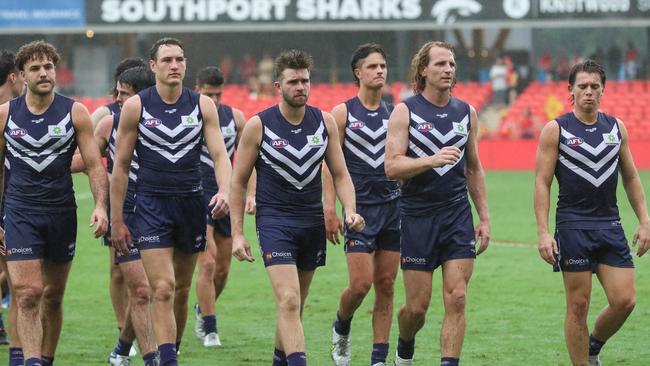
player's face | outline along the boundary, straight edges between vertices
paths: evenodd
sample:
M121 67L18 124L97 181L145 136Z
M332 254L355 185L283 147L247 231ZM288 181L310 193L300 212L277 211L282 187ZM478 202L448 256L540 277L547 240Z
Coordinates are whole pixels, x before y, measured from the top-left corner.
M198 91L199 93L208 97L215 103L215 106L219 106L223 91L223 85L217 86L212 85L208 84L204 84L198 87Z
M439 91L448 90L452 88L454 81L456 68L456 64L453 53L448 49L440 47L432 47L429 51L429 63L421 71L421 75L426 77L426 85Z
M44 96L52 92L55 86L55 81L56 75L54 63L49 58L41 57L38 59L33 59L24 64L23 69L21 73L27 83L27 87L31 93L42 96Z
M125 101L129 98L135 94L135 92L131 85L123 83L120 83L118 80L116 88L117 92L117 96L116 100L118 104L122 107Z
M150 60L150 65L152 70L156 76L156 80L164 84L173 85L177 85L182 84L186 69L186 59L183 51L178 45L161 45L158 49L156 56L156 60Z
M600 75L596 73L578 72L573 87L569 86L569 89L573 98L575 107L586 112L598 111L600 100L604 91L601 80Z
M285 102L290 106L296 108L303 107L307 102L310 90L310 75L308 69L284 69L280 80L275 82L276 88L280 91Z
M361 60L360 67L356 68L354 72L361 85L368 88L375 89L380 89L386 84L387 70L387 66L386 61L380 53L370 53L365 59Z

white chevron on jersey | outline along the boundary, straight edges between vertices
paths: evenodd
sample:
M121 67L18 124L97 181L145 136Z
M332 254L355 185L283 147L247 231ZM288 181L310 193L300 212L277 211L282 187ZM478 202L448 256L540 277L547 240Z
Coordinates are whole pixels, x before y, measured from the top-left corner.
M616 170L618 166L618 157L614 160L609 168L598 177L593 176L584 170L580 168L570 161L564 157L560 155L558 160L564 165L572 171L586 180L592 184L596 187L598 187L613 174L616 174Z
M431 151L428 153L419 148L416 144L409 140L409 146L410 150L420 157L426 157L437 153L441 150L436 144L425 136L419 131L413 127L409 127L409 131L411 135L427 147ZM460 157L454 164L450 164L437 168L433 168L439 175L443 175L450 170L462 160L465 150L461 149ZM468 136L466 135L451 146L453 146L460 148L466 143ZM453 132L453 130L449 132Z
M299 175L303 175L306 171L312 167L317 160L321 159L322 156L327 147L328 138L326 138L323 143L314 155L313 155L306 161L300 164L300 165L296 163L289 157L280 153L274 148L266 142L263 142L261 148L266 153L285 164L294 172ZM311 149L313 146L305 145ZM283 149L286 150L287 146Z
M374 168L376 168L383 164L385 160L385 152L375 159L372 158L360 150L355 146L347 141L345 143L346 148L350 150L353 153L360 159L364 161L368 164ZM385 145L385 142L382 144Z
M66 132L66 136L56 137L50 137L47 133L38 140L29 135L22 136L21 140L31 146L19 143L16 139L12 138L5 132L5 138L8 143L6 146L11 155L23 161L37 171L41 172L55 160L59 156L67 152L70 148L74 140L74 128L71 126ZM71 121L69 112L56 126L63 128ZM39 148L54 139L58 140L47 148L40 152L37 152L31 149ZM15 129L19 128L9 117L8 124L9 129ZM33 158L38 158L42 156L46 156L46 158L40 162L36 162Z
M303 158L313 147L308 144L306 144L301 150L297 150L297 149L290 145L285 147L284 150L290 153L294 156L299 159ZM264 132L266 136L273 140L280 139L280 137L272 131L266 126L264 126ZM314 135L322 136L324 131L325 126L322 120L319 127ZM324 145L327 146L327 139L325 139Z
M429 132L438 140L443 144L447 142L454 137L457 136L454 130L452 129L444 135L439 131L435 127L435 123L426 121L426 120L412 112L410 112L411 118L414 121L419 124L424 123L430 123L434 126ZM465 131L468 131L469 115L467 115L459 122L465 129Z
M300 181L298 180L288 173L281 167L277 165L269 159L265 154L261 154L262 159L279 174L286 180L294 186L299 190L301 190L314 179L317 174L321 168L320 164L316 164L313 169L308 176L304 179Z
M372 130L365 125L361 128L358 130L362 131L373 139L376 139L386 132L386 127L383 123L382 126L375 131ZM355 122L360 121L352 115L353 114L348 113L348 120L351 122ZM353 131L348 127L346 127L347 131ZM382 120L385 121L387 120Z
M186 135L175 142L170 141L163 136L155 133L150 128L145 126L141 123L139 125L139 131L141 134L139 137L140 142L146 147L157 152L166 159L174 163L184 156L196 146L201 139L197 137L202 131L202 120L198 119L198 114L199 110L197 105L190 115L198 120L197 125ZM172 130L162 123L154 128L173 139L182 131L188 128L181 123ZM151 116L143 107L142 117L146 119L155 117ZM141 136L143 135L157 143L157 147ZM185 145L180 150L175 153L172 152L183 145Z
M137 176L135 173L139 169L139 165L137 162L137 154L134 150L133 155L131 162L129 173L129 177L133 182L137 181ZM114 143L109 142L108 149L109 154L111 159L113 160L113 164L115 164L115 147ZM111 135L114 142L117 132L114 128Z
M580 147L595 156L602 152L609 145L602 141L598 146L594 147L586 143L581 144ZM560 127L562 136L568 139L571 138L577 137L564 129L565 128ZM615 135L618 134L618 129L617 124L614 124L612 129L610 133Z
M228 137L224 135L224 140L228 154L229 158L230 156L231 158L234 151L236 137L236 133L234 136ZM224 128L228 128L232 130L232 131L236 131L236 127L234 119L235 118L231 119L227 126L222 126L222 132ZM207 152L207 148L203 151Z
M561 142L560 146L560 150L576 160L577 160L594 170L598 171L615 156L617 155L620 149L620 145L615 146L609 153L595 162L586 156L568 146Z
M181 132L188 128L181 123L173 129L169 129L168 127L161 123L160 125L156 126L156 129L161 132L172 138L176 136ZM202 120L198 119L199 110L198 103L194 110L188 115L198 120L199 122L195 128L200 128L202 125ZM146 111L143 106L142 114L142 118L147 119L158 119L153 116Z
M210 157L208 156L210 155L201 154L200 157L200 161L205 164L209 166L210 168L214 168L214 163ZM203 152L208 153L207 149L208 148L204 145L202 149Z

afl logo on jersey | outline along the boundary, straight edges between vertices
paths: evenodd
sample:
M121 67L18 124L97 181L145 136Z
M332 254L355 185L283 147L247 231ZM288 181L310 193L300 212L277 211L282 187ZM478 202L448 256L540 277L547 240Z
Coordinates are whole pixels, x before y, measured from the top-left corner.
M417 129L418 131L423 132L427 132L433 130L433 125L434 124L426 122L428 123L422 123L418 124Z
M277 149L279 149L287 147L289 144L287 140L283 139L277 139L272 141L272 146Z
M20 138L26 135L27 135L27 131L25 129L19 128L17 129L12 129L9 134L11 137L16 138Z
M584 138L574 137L572 138L568 138L566 142L566 145L570 147L576 147L584 143Z
M350 122L349 127L354 130L358 129L362 129L365 125L366 124L362 121L352 121L354 122Z
M161 125L162 121L156 118L147 118L149 119L145 119L144 124L147 128L148 127L152 128Z

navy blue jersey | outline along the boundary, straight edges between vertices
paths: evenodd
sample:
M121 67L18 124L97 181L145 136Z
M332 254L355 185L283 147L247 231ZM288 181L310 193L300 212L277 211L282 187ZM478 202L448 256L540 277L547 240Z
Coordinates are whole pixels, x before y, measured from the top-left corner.
M278 104L259 113L263 128L259 157L256 162L257 178L256 202L257 206L257 225L266 224L275 224L300 227L309 227L323 224L321 169L321 163L325 156L328 140L328 134L321 110L307 105L304 117L300 125L292 125L281 115Z
M357 96L345 102L347 110L347 118L344 139L343 150L346 163L355 187L356 197L356 202L360 204L381 204L398 198L399 192L397 181L386 179L384 167L386 136L388 121L393 106L382 102L379 108L375 110L367 110Z
M134 201L137 178L138 165L137 154L134 152L129 170L127 192L126 192L123 212L133 212L135 203ZM115 140L119 123L120 112L113 114L113 122L108 144L107 170L109 174L112 174L115 154Z
M27 208L44 212L57 212L76 208L70 166L76 146L75 131L72 120L73 100L55 92L53 101L45 113L38 115L32 114L27 107L24 95L10 101L8 118L4 133L6 141L6 157L11 167L11 177L6 184L5 198L7 208Z
M200 156L203 139L202 128L203 124L199 101L200 95L185 88L177 101L173 104L167 104L161 100L155 85L138 93L142 102L138 139L135 150L137 154L139 166L136 192L160 196L186 195L202 195L200 164Z
M120 104L116 101L115 101L111 103L104 106L110 111L111 115L112 114L120 113L121 109L121 108Z
M234 155L235 143L238 131L233 115L231 106L220 104L217 109L218 113L221 131L229 158L232 164ZM214 195L218 190L218 188L214 172L214 164L208 152L207 145L204 140L202 148L201 157L202 185L204 190L212 195Z
M598 113L597 122L592 125L585 124L578 120L573 113L568 113L556 119L560 129L558 161L556 165L555 173L559 186L559 196L557 208L556 222L558 227L569 228L603 228L619 224L619 217L616 194L618 175L619 152L621 141L621 137L616 118L602 113Z
M429 102L422 95L418 94L404 101L409 111L409 144L406 155L413 158L432 156L442 148L448 146L457 146L461 151L461 158L454 164L432 169L404 181L402 188L401 207L402 212L408 215L425 215L435 211L467 200L464 153L471 126L470 119L470 108L468 104L452 96L446 106L440 107Z

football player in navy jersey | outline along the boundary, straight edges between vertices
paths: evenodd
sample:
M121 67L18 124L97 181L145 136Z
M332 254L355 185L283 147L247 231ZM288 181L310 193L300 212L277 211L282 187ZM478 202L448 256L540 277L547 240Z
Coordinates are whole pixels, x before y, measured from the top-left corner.
M598 110L605 86L606 76L603 68L591 59L577 64L570 70L568 87L574 110L551 121L542 130L536 159L535 206L540 256L563 275L567 305L564 328L567 347L572 365L600 366L599 354L602 347L623 325L635 306L635 284L632 257L620 221L616 197L616 189L620 172L627 196L639 221L639 225L633 236L633 244L638 244L637 256L643 256L650 248L650 224L643 187L630 152L627 132L623 122ZM608 305L601 311L590 334L588 328L587 319L592 287L592 273L596 273L608 300ZM550 235L548 219L550 202L550 188L555 175L559 188L555 235Z
M88 168L89 181L95 204L90 223L96 226L94 234L97 238L106 232L108 223L106 211L108 179L97 146L92 136L92 125L89 113L83 105L54 92L56 74L55 68L60 56L51 44L41 41L35 41L21 47L16 57L16 63L27 83L27 94L0 106L0 120L3 124L3 134L0 138L0 160L4 165L5 155L11 164L11 178L6 182L5 229L3 247L18 309L17 329L25 357L25 366L52 365L63 319L62 302L76 243L76 210L70 166L77 145Z
M412 365L416 334L424 324L431 297L432 276L435 268L442 267L444 315L440 335L441 365L458 366L465 332L465 313L468 283L472 275L474 258L488 247L490 230L485 179L477 148L478 120L475 108L451 95L455 79L456 63L452 46L442 42L427 42L414 57L411 66L416 95L397 105L390 117L386 147L385 170L388 178L402 180L400 203L401 221L401 264L407 301L398 312L399 336L394 366ZM474 230L468 192L479 215L479 223Z
M337 366L347 366L351 363L350 340L350 328L352 317L371 288L375 289L375 301L372 320L373 340L370 365L384 366L388 352L388 343L393 311L393 287L399 264L400 241L399 236L399 190L397 181L386 179L384 164L387 123L393 107L382 101L382 89L386 83L387 73L386 53L379 44L363 44L356 49L351 58L352 75L359 86L358 95L336 106L332 112L336 122L347 166L355 186L357 210L369 223L362 232L356 232L346 228L344 242L349 274L349 285L342 293L332 332L332 359ZM324 168L325 217L328 240L336 244L339 240L339 231L342 225L336 213L335 194L329 171Z
M366 222L356 213L354 188L345 164L335 121L331 115L307 104L310 87L310 72L313 62L312 57L304 51L290 50L282 53L275 60L275 87L282 96L279 104L257 114L246 123L238 147L231 191L233 254L240 261L254 261L250 248L243 232L243 221L246 187L253 169L257 172L256 197L257 208L256 223L259 243L263 258L274 292L277 311L276 337L273 365L305 366L307 362L301 316L310 285L316 268L325 264L326 240L322 204L321 161L326 160L333 177L335 187L346 213L345 222L353 230L362 230Z
M139 165L136 185L135 222L137 245L152 291L153 304L152 313L155 334L158 341L161 365L177 366L176 354L186 322L188 297L198 252L205 250L205 216L196 217L196 212L204 212L201 181L200 158L202 142L206 140L219 189L211 201L214 219L228 214L228 192L231 167L220 130L216 108L209 98L183 87L182 81L186 70L186 60L181 42L173 38L163 38L154 43L150 51L150 66L156 77L156 85L127 100L123 107L119 123L114 167L111 179L111 241L120 254L127 254L132 243L131 235L122 217L130 163L136 151Z

